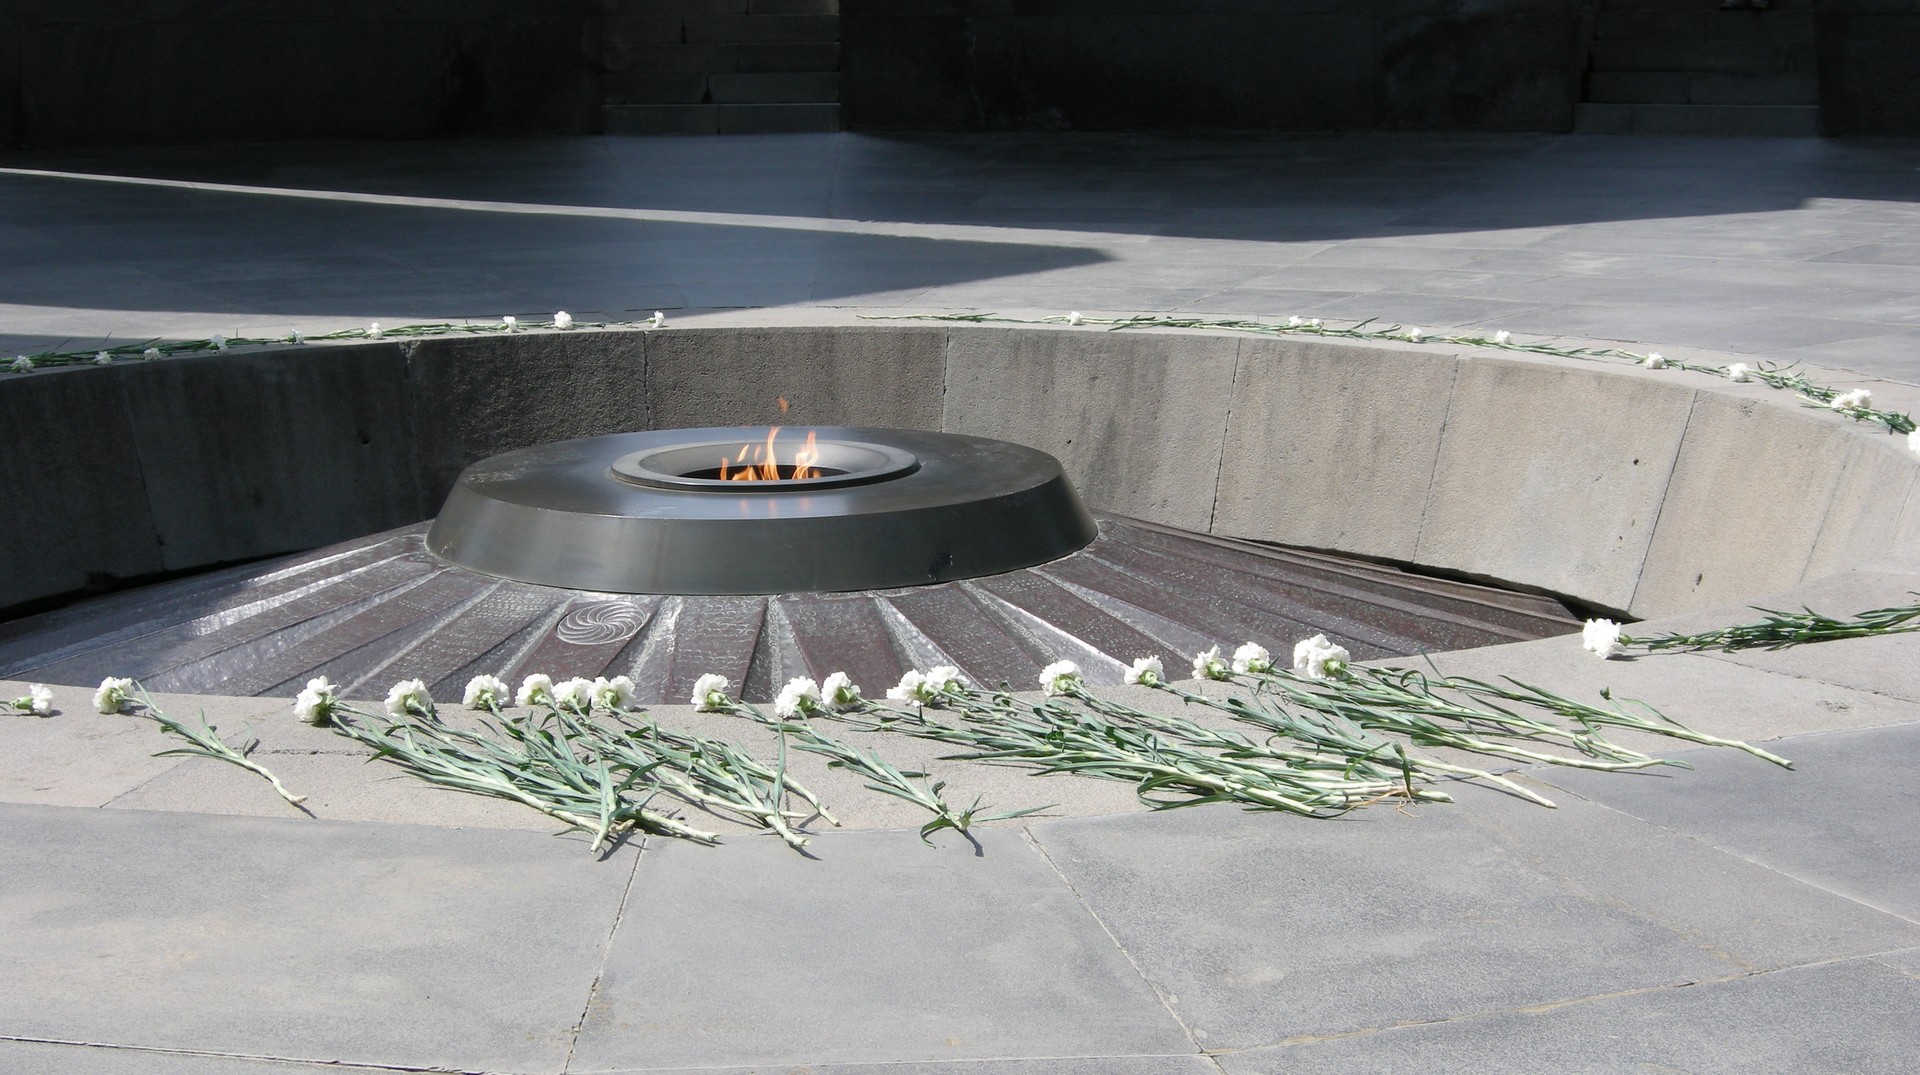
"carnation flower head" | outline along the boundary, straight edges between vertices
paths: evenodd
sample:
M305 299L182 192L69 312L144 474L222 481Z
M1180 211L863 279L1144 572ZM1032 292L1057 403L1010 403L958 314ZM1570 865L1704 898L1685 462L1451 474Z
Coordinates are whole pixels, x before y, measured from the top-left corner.
M561 310L554 315L553 322L555 328L563 330L570 329L573 324L573 319L568 312Z
M1250 641L1237 648L1232 658L1231 667L1234 672L1258 674L1270 672L1273 668L1270 651Z
M488 674L475 675L466 685L463 694L463 705L473 710L493 710L503 707L510 698L510 689L507 683L499 677Z
M1324 634L1317 634L1311 638L1303 640L1296 645L1293 656L1293 669L1296 674L1313 679L1333 678L1342 675L1351 659L1350 653L1343 647L1331 642Z
M1621 625L1609 619L1588 619L1582 629L1582 647L1603 659L1626 653L1626 647L1621 640Z
M1322 319L1318 318L1312 318L1308 320L1307 325L1310 329L1318 330L1322 328L1324 323Z
M1657 370L1666 368L1668 364L1664 355L1659 352L1649 352L1642 363L1645 368Z
M521 706L554 705L553 680L546 674L537 673L526 675L515 696L515 704Z
M296 717L302 721L317 726L325 726L330 722L333 711L337 704L336 688L325 676L310 679L305 688L296 696L294 708Z
M598 677L592 681L590 693L593 706L610 711L623 711L633 706L636 693L635 684L629 676L619 675L611 678Z
M1216 645L1194 656L1193 671L1196 679L1209 680L1224 680L1228 678L1229 670L1229 663L1221 657L1219 647Z
M502 318L502 326L506 332L511 333L515 330L517 323L517 318L512 315L507 315Z
M957 694L965 690L966 685L957 666L939 665L929 669L926 674L926 682L929 688L935 695L946 694Z
M1412 342L1421 342L1424 335L1423 329L1415 327L1407 330L1406 335L1407 339Z
M134 682L129 678L107 677L102 680L93 697L93 705L101 714L115 714L122 711L130 699L129 692Z
M1164 679L1164 666L1159 656L1146 656L1134 660L1123 676L1123 682L1130 685L1154 686Z
M1079 326L1083 324L1085 319L1079 311L1071 311L1067 318L1067 323L1072 326Z
M1920 427L1907 433L1907 443L1909 450L1920 456Z
M666 318L663 312L656 310L648 320L651 327L656 329L663 328L666 323Z
M386 711L397 720L416 715L433 718L435 714L433 702L423 681L418 678L397 682L390 690L385 701Z
M142 359L148 361L154 360L162 357L162 351L157 347L148 347L142 353Z
M1839 411L1868 409L1871 403L1871 391L1865 388L1857 388L1834 396L1830 403L1832 409Z
M1306 323L1301 317L1294 315L1287 318L1287 327L1292 328L1300 328Z
M580 677L573 677L554 685L553 689L554 705L558 708L570 708L583 713L591 709L594 698L594 681Z
M382 325L378 322L371 322L367 329L367 335L372 338L380 338L383 333Z
M14 372L19 373L31 372L35 367L34 363L31 359L24 355L18 355L11 363L9 368Z
M704 712L725 712L731 709L732 703L726 692L730 684L725 676L715 673L707 673L700 676L695 683L691 700L698 710Z
M1750 381L1752 369L1747 363L1737 362L1727 367L1727 379L1733 383L1744 383Z
M1039 682L1047 696L1057 696L1071 694L1085 685L1079 667L1075 662L1068 660L1060 660L1047 665L1039 674Z
M802 676L794 678L787 682L779 693L774 704L775 715L784 719L791 719L809 716L822 708L822 695L820 685L810 678Z
M114 362L110 353L104 350L96 353L93 362L97 365L110 365Z
M1512 338L1511 332L1507 330L1500 330L1495 333L1494 343L1504 345L1510 343Z
M305 337L303 332L296 328L291 330L288 338L288 342L295 345L301 345L305 343Z
M843 711L858 708L862 701L861 690L845 672L833 672L822 682L820 689L823 701L830 708L837 711Z
M929 682L927 676L917 670L906 671L897 685L887 690L886 696L889 700L906 703L924 705L933 701L936 692Z
M215 350L223 352L227 350L229 342L227 337L221 334L214 334L209 338L209 342L214 346Z
M34 683L29 685L29 693L4 704L0 704L0 708L11 708L17 711L43 717L51 716L53 711L53 691L44 684Z

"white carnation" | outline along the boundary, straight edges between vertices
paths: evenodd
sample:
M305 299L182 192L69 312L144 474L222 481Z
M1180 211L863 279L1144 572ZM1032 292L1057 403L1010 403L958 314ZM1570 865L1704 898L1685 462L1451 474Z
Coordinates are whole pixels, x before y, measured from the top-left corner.
M504 706L509 698L509 686L499 677L487 674L474 676L467 684L463 694L463 705L470 709L479 710L491 710Z
M635 684L629 676L620 675L611 678L599 677L592 682L590 692L593 705L599 708L610 711L623 711L632 707L635 700L636 691Z
M706 673L696 680L691 700L698 710L704 712L727 712L731 707L731 701L726 693L730 684L726 677L715 673Z
M318 726L323 726L330 722L332 712L336 705L336 687L323 676L309 680L305 688L297 695L294 706L296 717L304 722Z
M1645 368L1657 370L1666 368L1668 364L1664 355L1659 352L1649 352L1642 363Z
M1507 330L1500 330L1495 333L1494 343L1504 345L1510 343L1512 338L1511 332Z
M555 685L553 689L554 706L570 708L586 713L591 707L594 697L594 681L580 677L573 677Z
M1228 662L1222 659L1217 645L1196 655L1193 661L1193 670L1195 679L1212 680L1224 680L1228 677L1229 667Z
M808 677L796 677L784 685L773 706L776 716L786 719L808 716L822 707L822 697L820 685Z
M101 714L113 714L121 712L129 700L129 690L134 684L130 678L108 677L102 680L93 697L93 705Z
M1293 669L1296 674L1313 679L1336 677L1343 673L1351 658L1349 652L1345 648L1333 643L1322 633L1304 640L1296 645L1293 656Z
M932 694L956 694L964 691L966 685L958 668L954 666L940 665L929 669L926 674L926 683Z
M893 701L914 704L925 704L932 701L935 693L924 674L916 670L908 670L896 686L887 690L886 697Z
M651 327L656 329L663 328L666 323L666 318L663 312L656 310L648 320Z
M1831 401L1830 405L1835 411L1857 410L1869 408L1871 404L1871 391L1865 388L1858 388L1835 396Z
M515 697L515 704L521 706L554 705L553 684L551 677L545 674L534 673L525 677Z
M372 338L380 338L383 334L382 326L377 322L371 322L367 329L367 335Z
M849 676L843 672L836 672L829 675L821 686L821 694L826 705L838 712L858 708L862 701L860 688L852 682Z
M1047 696L1056 696L1071 693L1083 684L1079 667L1075 662L1068 660L1061 660L1049 664L1040 672L1039 682Z
M35 367L34 363L31 359L24 355L18 355L11 363L9 368L14 372L19 373L31 372Z
M1907 433L1907 444L1910 450L1917 455L1920 455L1920 427Z
M412 715L434 717L434 706L426 685L419 679L399 681L391 688L385 701L386 712L396 719L404 719Z
M1626 647L1621 640L1621 625L1609 619L1590 619L1584 623L1582 634L1582 647L1603 659L1626 653Z
M1158 656L1146 656L1134 660L1123 677L1125 684L1152 686L1164 680L1164 665Z
M568 312L561 310L554 315L553 322L555 328L563 330L570 329L573 324L573 319Z
M162 353L160 349L156 347L148 347L142 353L143 360L150 361L162 357Z
M1730 382L1737 383L1744 383L1750 381L1752 369L1747 363L1736 362L1727 367L1727 377Z
M1259 674L1270 672L1273 668L1270 651L1252 642L1247 642L1236 649L1230 666L1234 672Z
M98 351L92 361L97 365L110 365L114 362L110 353L106 351Z

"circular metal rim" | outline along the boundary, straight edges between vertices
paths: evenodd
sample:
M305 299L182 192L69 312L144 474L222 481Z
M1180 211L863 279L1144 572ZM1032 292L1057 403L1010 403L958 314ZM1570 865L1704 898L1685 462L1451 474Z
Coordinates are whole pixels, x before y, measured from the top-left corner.
M813 478L767 480L698 478L672 469L724 457L742 441L715 439L640 450L618 457L609 468L617 479L636 485L656 489L675 489L714 493L773 492L825 489L867 484L899 478L918 470L920 463L912 453L888 445L843 439L821 440L816 435L815 446L820 454L818 466L837 472Z
M856 591L918 586L1008 572L1060 559L1094 541L1098 528L1055 458L1025 446L959 434L857 427L813 427L819 440L888 446L916 459L919 466L885 480L837 487L782 480L747 489L647 486L614 475L611 461L671 448L758 439L738 428L706 428L623 433L536 446L482 460L463 472L428 534L428 549L440 559L500 578L575 589L628 594L729 595Z

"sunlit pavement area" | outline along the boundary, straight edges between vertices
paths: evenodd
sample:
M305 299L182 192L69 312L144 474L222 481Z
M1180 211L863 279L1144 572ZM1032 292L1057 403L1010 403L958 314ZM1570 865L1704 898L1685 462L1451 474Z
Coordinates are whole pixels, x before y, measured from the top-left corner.
M1529 772L1558 810L1469 789L1452 805L1371 808L1324 823L1217 808L1030 819L924 845L910 828L821 833L807 858L743 829L718 848L636 839L599 859L535 815L414 785L289 734L287 705L255 699L162 700L235 729L252 719L272 765L312 797L318 818L301 817L245 772L199 759L149 757L167 744L146 722L91 714L85 686L62 687L58 717L0 716L0 1071L265 1075L308 1071L1010 1073L1014 1075L1402 1071L1908 1072L1920 1047L1920 794L1920 636L1904 635L1753 654L1657 655L1600 664L1568 638L1435 657L1445 671L1613 690L1794 759L1792 773L1728 751L1680 751L1697 768L1654 775ZM1292 315L1717 352L1920 386L1920 143L1469 134L1240 137L834 135L263 146L0 158L0 355L124 341L571 313L577 319L807 318L809 311ZM1853 572L1781 597L1838 614L1904 601L1920 574ZM1749 618L1739 604L1667 621L1689 629ZM7 467L32 467L32 430L7 429Z

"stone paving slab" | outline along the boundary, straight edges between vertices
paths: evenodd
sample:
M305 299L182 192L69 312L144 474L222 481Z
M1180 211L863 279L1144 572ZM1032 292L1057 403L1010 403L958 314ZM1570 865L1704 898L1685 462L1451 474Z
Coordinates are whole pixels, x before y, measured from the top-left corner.
M819 861L803 860L772 840L737 842L717 856L699 848L655 842L647 851L574 1054L573 1071L683 1066L765 1066L1198 1052L1179 1024L1049 863L1015 830L975 832L978 846L947 832L926 848L909 832L837 834L814 841Z
M1572 802L1553 812L1491 793L1401 812L1378 807L1331 822L1308 822L1205 808L1149 817L1062 821L1033 827L1041 846L1208 1050L1243 1049L1285 1041L1730 977L1756 967L1910 946L1913 925L1809 886L1771 879L1747 862L1682 842L1627 816Z
M463 832L417 826L379 826L5 805L0 814L0 1036L359 1063L556 1072L562 1069L630 875L631 849L597 862L581 843L519 833Z
M1797 770L1787 779L1756 779L1750 767L1697 750L1684 755L1697 769L1677 776L1559 771L1535 775L1553 785L1796 878L1920 923L1920 829L1907 822L1920 813L1920 796L1910 776L1920 763L1920 726L1910 726L1837 732L1794 739L1790 745Z
M593 1072L586 1075L1219 1075L1220 1069L1210 1060L1199 1055L1164 1055L1156 1056L1108 1056L1073 1058L1068 1057L858 1064L807 1064L796 1066L707 1067L623 1069L617 1072Z
M1652 990L1568 1005L1384 1030L1351 1037L1215 1057L1229 1075L1333 1073L1540 1071L1585 1075L1639 1072L1737 1072L1772 1075L1905 1075L1920 1047L1920 1021L1912 1016L1920 1002L1920 984L1865 959L1677 988Z
M376 1075L393 1069L320 1063L308 1063L256 1057L226 1057L197 1052L184 1053L71 1044L51 1044L35 1042L0 1041L0 1070L28 1075Z

